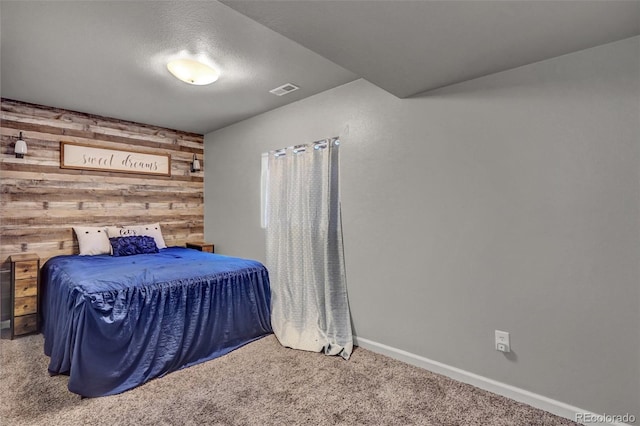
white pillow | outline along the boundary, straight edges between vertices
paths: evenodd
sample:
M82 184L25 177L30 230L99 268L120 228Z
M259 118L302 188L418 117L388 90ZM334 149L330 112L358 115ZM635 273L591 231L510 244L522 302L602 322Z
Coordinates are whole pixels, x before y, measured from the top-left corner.
M122 227L112 226L107 226L106 229L107 234L108 238L112 238L128 236L133 236L137 235L136 231L132 229L126 229Z
M105 227L72 227L75 233L79 244L80 255L90 255L111 254L111 247Z
M127 230L131 230L135 231L136 235L149 236L154 237L158 249L162 249L167 247L164 240L159 223L152 223L154 224L141 225L123 226Z

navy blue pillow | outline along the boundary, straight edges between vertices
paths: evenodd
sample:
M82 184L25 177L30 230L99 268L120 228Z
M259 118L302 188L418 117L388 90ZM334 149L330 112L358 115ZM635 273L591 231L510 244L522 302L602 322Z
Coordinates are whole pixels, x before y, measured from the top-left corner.
M158 253L159 251L154 238L149 236L127 236L123 237L115 237L109 238L113 251L112 256L126 256L138 254Z

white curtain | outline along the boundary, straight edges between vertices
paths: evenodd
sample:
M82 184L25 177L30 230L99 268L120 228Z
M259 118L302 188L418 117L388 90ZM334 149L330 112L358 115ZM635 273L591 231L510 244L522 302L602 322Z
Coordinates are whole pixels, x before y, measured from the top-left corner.
M343 252L339 197L339 140L333 139L301 148L281 150L269 155L266 177L266 217L267 265L270 275L272 294L272 325L275 335L283 346L341 356L348 360L353 348L353 340L347 294Z

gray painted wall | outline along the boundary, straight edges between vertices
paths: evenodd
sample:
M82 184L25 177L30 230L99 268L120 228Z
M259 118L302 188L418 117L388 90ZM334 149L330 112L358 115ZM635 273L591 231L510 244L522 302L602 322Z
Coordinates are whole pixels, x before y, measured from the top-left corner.
M264 260L264 236L259 219L260 154L265 151L341 134L342 203L347 280L356 335L599 413L640 415L640 168L640 38L636 37L485 77L402 101L362 79L206 135L205 234L221 253ZM507 357L493 349L494 328L511 332L513 353Z

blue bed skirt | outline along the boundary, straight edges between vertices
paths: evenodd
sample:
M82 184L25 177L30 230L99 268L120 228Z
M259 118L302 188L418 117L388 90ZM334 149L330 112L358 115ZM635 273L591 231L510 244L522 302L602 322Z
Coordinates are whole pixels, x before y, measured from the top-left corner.
M218 357L272 332L270 321L270 293L268 271L258 262L170 246L159 253L119 257L107 256L60 256L50 259L42 268L42 290L43 332L45 339L45 353L50 357L49 374L69 374L69 391L88 397L116 394L173 371Z

